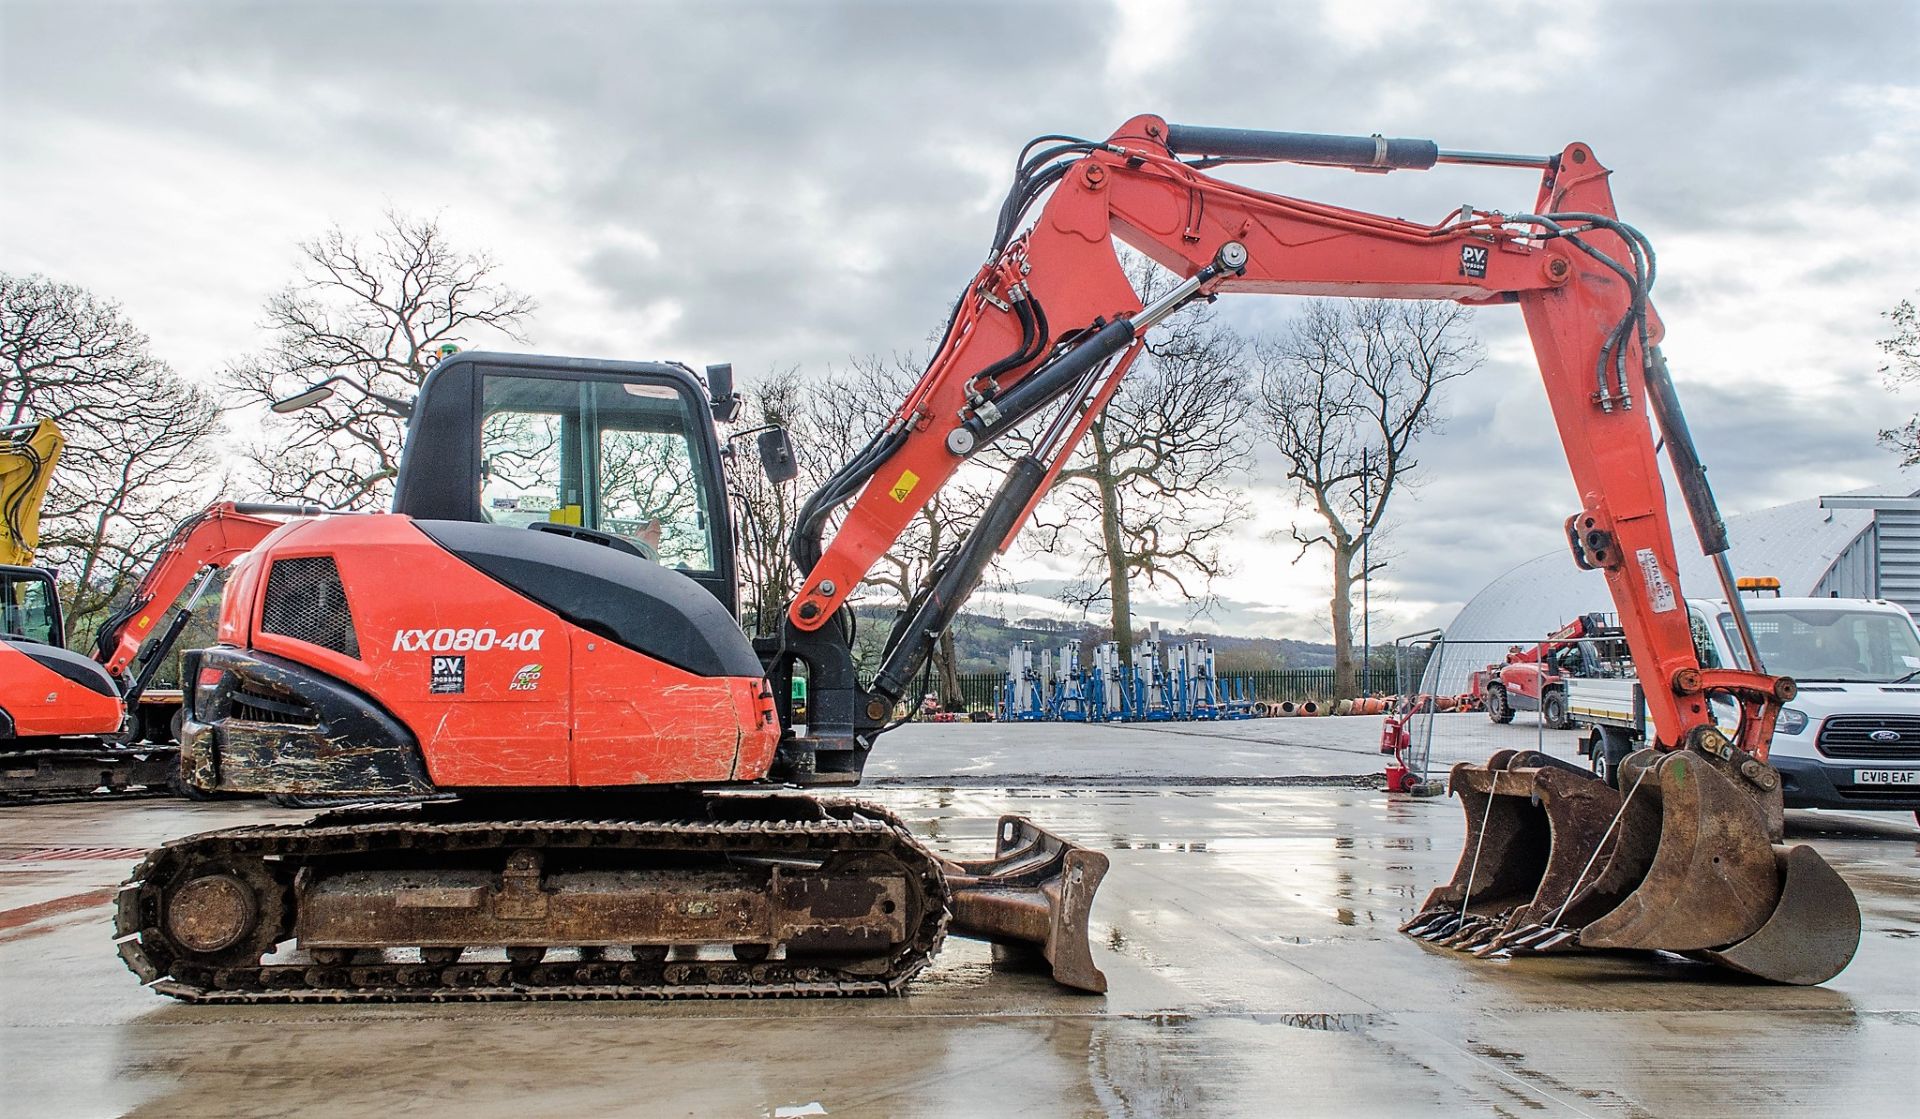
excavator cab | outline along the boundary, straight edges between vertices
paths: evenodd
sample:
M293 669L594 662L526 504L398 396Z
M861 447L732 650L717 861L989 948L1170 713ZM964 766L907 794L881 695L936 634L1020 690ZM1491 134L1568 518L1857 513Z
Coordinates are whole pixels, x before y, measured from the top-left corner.
M415 400L392 511L421 520L452 520L527 528L592 542L649 559L694 581L737 615L736 573L721 454L713 420L718 402L688 368L677 364L611 361L470 352L453 355L435 367Z
M64 621L53 575L42 568L0 565L0 746L17 746L22 739L51 739L69 735L104 735L119 729L122 717L119 688L110 674L92 659L65 648ZM10 779L15 773L11 766L5 770Z
M24 641L61 648L65 646L64 620L53 575L44 569L20 566L0 566L0 639Z

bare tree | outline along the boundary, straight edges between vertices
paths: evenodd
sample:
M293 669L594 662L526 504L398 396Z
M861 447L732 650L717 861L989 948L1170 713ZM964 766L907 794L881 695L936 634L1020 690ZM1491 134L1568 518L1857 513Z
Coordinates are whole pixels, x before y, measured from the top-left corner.
M315 501L341 508L373 508L386 500L399 460L404 422L368 394L405 398L415 394L444 347L469 344L475 332L522 340L519 327L536 306L533 300L496 280L496 263L487 254L459 252L449 241L435 218L417 219L389 211L384 225L365 241L335 228L301 246L298 280L267 301L265 326L275 335L269 347L230 366L222 379L240 402L264 405L329 376L342 376L354 387L321 404L286 416L267 415L261 440L244 449L259 487L274 497Z
M1332 560L1331 626L1335 645L1334 683L1338 695L1355 694L1355 669L1351 594L1363 545L1383 522L1391 497L1418 465L1411 452L1420 436L1440 426L1440 391L1446 382L1468 374L1481 364L1481 345L1467 333L1473 312L1456 304L1381 300L1308 302L1284 331L1255 345L1266 436L1283 455L1300 500L1311 505L1322 528L1316 531L1289 530L1300 547L1295 563L1315 547L1327 548Z
M181 379L150 351L148 338L125 319L119 307L78 287L35 276L0 275L0 367L7 371L0 389L0 424L52 420L61 427L68 446L55 469L41 519L41 553L58 568L70 600L75 633L87 632L138 579L173 525L218 486L208 442L219 424L219 410L206 391Z
M1128 663L1132 654L1131 589L1136 578L1150 587L1169 585L1199 610L1212 601L1212 582L1229 570L1218 544L1246 514L1241 492L1233 479L1249 464L1251 440L1246 427L1244 343L1235 332L1215 321L1210 306L1196 305L1164 323L1080 445L1035 515L1034 547L1044 552L1081 556L1078 578L1064 592L1065 599L1086 608L1109 603L1113 633ZM1144 298L1151 299L1167 275L1138 260L1129 269Z
M1883 313L1893 326L1893 334L1877 343L1889 360L1880 369L1889 389L1920 382L1920 317L1912 300L1902 300L1891 310ZM1920 465L1920 416L1897 428L1883 429L1878 436L1883 445L1901 455L1903 468Z

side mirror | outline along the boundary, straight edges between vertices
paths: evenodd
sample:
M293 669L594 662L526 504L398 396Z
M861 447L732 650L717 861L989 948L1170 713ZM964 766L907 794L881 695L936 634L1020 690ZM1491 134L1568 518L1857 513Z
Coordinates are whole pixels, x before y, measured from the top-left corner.
M798 476L799 470L788 432L782 427L775 426L763 431L757 438L758 452L764 472L771 482L778 484L792 480Z
M734 391L733 369L730 363L707 365L706 370L712 415L716 422L730 423L737 417L742 405L741 397Z

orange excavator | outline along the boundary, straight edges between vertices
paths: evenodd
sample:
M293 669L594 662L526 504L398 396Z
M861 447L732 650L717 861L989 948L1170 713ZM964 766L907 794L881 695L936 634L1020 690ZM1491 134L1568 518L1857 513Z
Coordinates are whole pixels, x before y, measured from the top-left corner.
M65 622L53 571L32 565L40 504L64 443L50 420L0 431L0 494L5 495L7 563L0 567L0 805L90 793L96 790L165 789L177 784L177 749L148 739L170 739L173 704L141 704L154 674L191 618L199 594L167 618L181 594L197 581L203 590L210 576L284 523L272 516L316 512L304 507L217 503L179 523L127 601L101 624L92 657L67 649Z
M1044 136L1023 149L983 267L960 294L935 358L893 418L803 505L790 549L803 578L780 633L751 642L741 633L717 421L736 410L730 388L675 366L463 353L437 366L415 401L392 514L307 520L278 530L236 565L220 614L219 645L193 654L182 764L204 790L438 799L184 837L150 853L119 893L115 930L122 959L156 991L194 1001L762 996L892 993L925 967L946 931L1037 951L1067 987L1105 989L1086 941L1090 906L1107 860L1016 816L1000 820L993 858L968 864L935 856L881 807L802 791L857 783L869 753L993 555L1007 546L1161 321L1192 301L1236 292L1384 297L1519 305L1582 503L1566 526L1576 562L1605 573L1658 730L1615 792L1580 766L1510 750L1451 774L1470 819L1461 867L1406 927L1411 935L1484 954L1618 947L1689 952L1784 982L1819 982L1843 968L1859 933L1851 892L1811 848L1781 846L1779 781L1765 760L1773 721L1793 682L1754 671L1701 668L1680 595L1652 429L1663 437L1705 551L1724 558L1725 538L1659 351L1651 245L1615 216L1604 166L1579 142L1547 156L1445 151L1430 141L1188 127L1141 115L1102 141ZM1032 437L986 510L898 618L871 683L855 674L848 596L926 502L981 448L1023 424ZM1541 178L1532 206L1501 212L1463 207L1433 226L1265 193L1209 176L1215 166L1275 160L1377 172L1462 164L1529 169ZM1116 239L1179 277L1145 302L1127 280ZM781 432L761 432L761 454L775 478L792 475ZM1715 728L1708 701L1733 698L1743 717L1731 738ZM809 683L805 724L786 705L798 674Z

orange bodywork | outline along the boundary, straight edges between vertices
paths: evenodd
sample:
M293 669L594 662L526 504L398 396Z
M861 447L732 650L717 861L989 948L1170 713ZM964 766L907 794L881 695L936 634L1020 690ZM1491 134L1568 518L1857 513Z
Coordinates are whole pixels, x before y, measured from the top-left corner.
M0 695L5 697L5 709L12 719L16 738L111 734L119 728L124 713L118 696L104 695L55 672L38 663L10 643L0 642Z
M416 737L433 784L441 788L619 786L752 780L765 776L780 735L762 678L697 676L580 628L475 569L425 535L404 515L321 518L285 525L235 568L220 618L219 641L306 664L372 698ZM260 629L262 574L270 562L304 556L332 556L344 586L360 650L358 658ZM452 695L435 690L434 654L463 657L461 692Z

